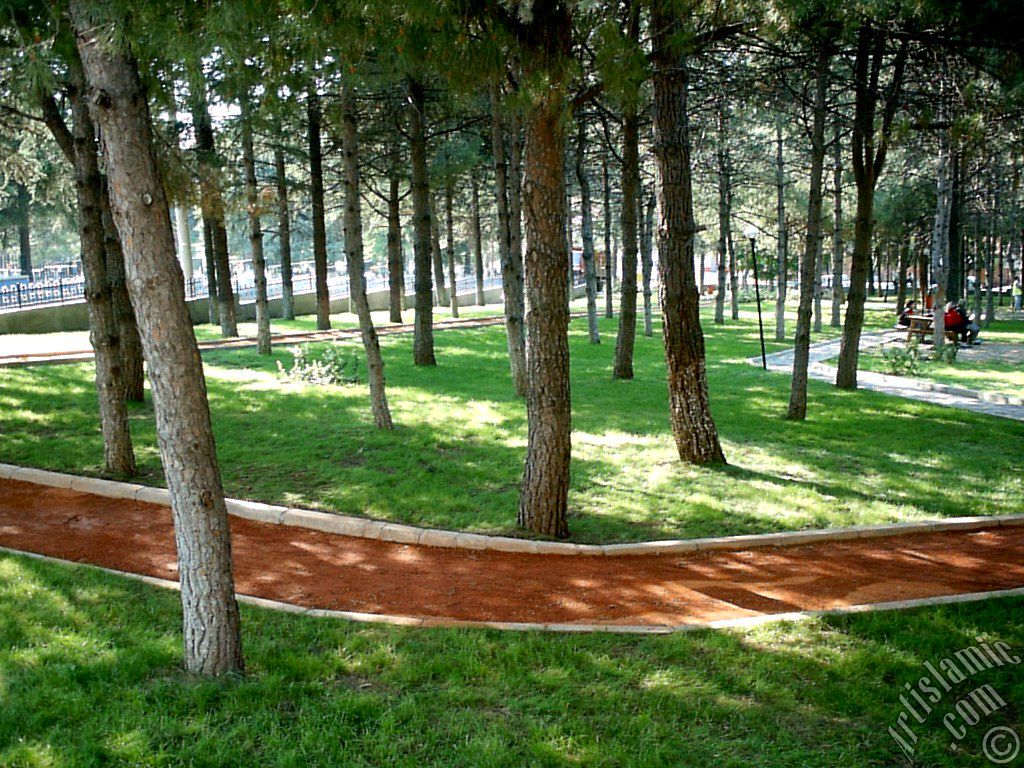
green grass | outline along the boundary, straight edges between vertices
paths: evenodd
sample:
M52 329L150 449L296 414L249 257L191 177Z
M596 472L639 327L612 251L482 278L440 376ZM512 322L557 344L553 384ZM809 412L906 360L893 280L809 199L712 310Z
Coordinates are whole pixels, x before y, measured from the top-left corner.
M918 377L950 385L981 391L998 393L1020 397L1024 394L1024 364L995 361L968 360L962 353L954 363L925 361L919 363ZM979 334L984 344L1009 344L1020 345L1024 350L1024 322L1017 320L995 321ZM863 370L887 373L887 368L880 349L867 350L861 355L860 364ZM929 348L925 347L922 351L929 355Z
M939 517L1019 512L1024 484L1014 450L1024 431L1019 423L863 392L845 392L815 381L810 384L810 418L805 424L783 421L790 386L787 377L765 373L744 361L758 352L757 323L745 316L719 327L705 319L711 401L730 467L719 469L694 468L678 462L668 427L663 349L659 338L637 337L635 381L615 382L610 375L616 324L602 319L602 345L586 344L584 320L572 322L573 455L570 526L576 541L620 541L749 533ZM410 336L383 338L389 393L397 428L392 434L373 429L365 386L313 387L284 383L277 373L276 361L290 362L290 352L280 347L270 359L249 350L209 352L204 356L220 461L227 492L233 496L425 525L494 533L517 533L514 524L526 437L525 409L510 389L503 328L437 332L438 368L425 370L412 366ZM98 475L102 456L90 365L0 370L0 461ZM143 483L162 483L150 405L133 409L132 425ZM786 346L769 340L769 351Z
M876 613L767 626L749 631L705 631L668 637L574 636L486 631L393 628L295 616L242 606L247 675L211 682L188 677L180 668L180 609L177 594L81 567L0 554L0 766L377 766L792 766L871 766L908 764L886 730L897 722L903 688L927 672L922 668L979 641L1003 640L1018 654L1024 646L1024 601L1015 599L896 613ZM1024 700L1024 680L1015 667L989 669L955 688L920 727L915 765L984 767L980 737L995 724L1021 729L1019 703ZM980 722L954 747L941 722L959 698L987 682L1011 705Z

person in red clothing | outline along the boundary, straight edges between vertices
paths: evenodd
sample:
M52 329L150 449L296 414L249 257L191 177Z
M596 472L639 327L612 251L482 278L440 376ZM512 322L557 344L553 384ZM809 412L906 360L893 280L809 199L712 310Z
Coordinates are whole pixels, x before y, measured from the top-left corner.
M974 344L980 328L976 323L971 322L964 307L960 304L950 302L946 307L944 318L944 326L946 330L956 333L961 342L970 345Z

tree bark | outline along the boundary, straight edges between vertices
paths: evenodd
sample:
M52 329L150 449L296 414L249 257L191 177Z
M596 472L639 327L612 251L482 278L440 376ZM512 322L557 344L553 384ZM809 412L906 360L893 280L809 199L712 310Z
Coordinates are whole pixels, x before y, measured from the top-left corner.
M717 117L718 129L718 142L716 154L717 168L719 236L718 241L718 289L716 297L714 321L717 324L724 324L724 311L727 274L730 272L728 243L730 228L730 197L731 183L729 171L728 146L728 116L725 105L719 105ZM732 293L735 297L735 286Z
M670 418L677 449L682 460L697 464L719 464L725 461L708 401L704 340L699 317L699 299L694 276L693 240L696 228L693 211L692 180L687 98L689 76L685 54L675 44L674 36L682 23L668 0L653 0L651 14L654 105L654 145L659 177L659 257L664 337L668 375Z
M361 217L359 152L355 94L351 83L347 80L343 83L342 98L342 148L344 169L345 199L344 225L345 229L345 247L352 303L359 320L361 336L367 361L368 379L371 396L371 407L377 428L391 430L393 426L386 394L384 370L384 364L366 293L365 272Z
M526 238L527 368L529 385L527 394L528 444L518 515L519 524L535 532L562 538L568 537L567 507L571 448L571 421L568 332L569 313L565 290L568 267L565 251L564 137L565 97L561 88L550 88L529 111L526 122L524 197Z
M578 117L578 126L575 159L575 172L581 195L581 222L582 255L584 274L586 285L588 336L591 344L600 344L600 334L598 324L597 295L597 277L595 264L591 190L589 178L586 172L585 164L587 127L584 115Z
M408 110L414 228L414 277L415 285L414 364L420 366L436 366L432 326L433 295L431 269L431 218L425 125L425 95L423 83L411 77L407 83L409 102Z
M401 323L405 294L405 273L401 237L399 155L398 143L393 143L389 149L388 168L388 218L387 243L389 286L389 318L392 323Z
M454 236L454 213L453 209L454 201L454 190L453 181L450 177L446 179L444 192L445 202L446 246L446 258L448 269L448 281L450 288L449 295L452 318L459 318L459 306L457 292L457 285Z
M205 261L208 292L207 298L208 316L211 325L219 325L219 308L217 300L218 292L212 230L212 223L204 212L202 216L203 227L204 261Z
M655 195L651 194L647 201L640 247L641 264L643 284L642 288L644 312L644 336L653 338L653 315L651 282L653 267L653 236L656 199ZM701 273L703 277L703 267Z
M185 303L182 274L176 260L168 206L154 150L147 103L135 60L100 48L95 24L82 0L72 0L72 9L77 41L89 86L90 108L100 128L109 175L113 215L125 249L129 291L137 313L152 384L159 447L171 497L183 607L185 666L189 672L213 675L243 670L238 610L234 594L228 521L215 449L202 365Z
M440 235L440 220L435 200L431 197L430 204L431 226L431 256L434 273L434 281L437 293L437 303L442 306L451 303L445 274L444 257L441 246Z
M72 113L72 130L68 128L52 96L44 91L38 93L44 121L73 167L78 210L78 225L81 259L85 282L84 291L89 319L90 341L95 353L95 378L106 471L132 477L136 470L125 397L119 329L113 305L111 288L107 270L102 209L103 186L99 168L95 131L85 99L85 80L77 50L71 46L66 57L71 82L69 90Z
M614 269L612 258L612 246L611 235L612 222L610 181L606 157L602 162L603 219L604 229L603 233L605 253L605 318L610 319L614 317L613 297L614 293L613 285Z
M505 324L510 364L513 382L517 395L525 397L527 389L525 332L523 292L523 267L520 251L513 249L510 203L510 183L506 161L505 142L505 129L501 113L500 92L496 83L490 86L491 120L491 138L492 158L495 175L495 194L498 217L498 248L503 287Z
M844 249L843 234L842 177L843 173L841 129L837 122L834 126L833 147L834 156L833 175L833 215L831 317L830 326L836 328L841 327L841 312L845 297L842 280L844 273Z
M621 226L623 250L619 322L613 370L613 379L630 379L634 378L633 361L636 328L637 270L637 203L639 192L639 117L636 103L625 107L623 111L623 142L621 212ZM639 13L634 3L634 12Z
M794 344L794 360L790 399L787 416L791 420L806 420L809 353L815 280L818 273L817 260L822 238L823 191L822 186L825 152L825 134L826 102L830 55L828 48L819 40L819 50L815 76L813 116L811 131L811 169L809 188L807 223L803 257L800 267L800 289L797 322ZM777 135L781 140L781 127Z
M479 185L477 177L474 172L471 176L471 204L470 235L476 283L476 305L485 306L485 289L480 210L479 193Z
M217 311L223 337L233 337L238 335L233 287L231 279L224 206L220 183L220 160L217 154L212 124L206 94L206 82L199 68L192 78L190 95L200 179L201 206L204 219L210 226L212 251L206 254L209 262L211 253L216 271Z
M786 341L785 313L785 304L787 295L788 237L785 209L785 185L784 146L782 130L781 115L776 119L776 187L777 239L777 284L775 322L775 335L777 341Z
M279 145L274 149L277 202L279 255L280 259L282 286L282 319L287 320L295 320L292 259L291 252L291 214L284 148Z
M888 93L882 98L878 91L880 74L885 56L886 34L866 25L859 30L854 70L855 96L852 163L857 189L857 204L854 247L851 264L851 282L838 362L836 385L841 388L856 389L860 338L863 326L866 282L871 266L874 198L877 182L885 164L892 125L904 76L908 43L902 42L896 55ZM880 96L884 104L882 126L876 132L875 117Z
M318 331L331 329L328 277L324 189L322 162L322 108L315 84L311 84L308 90L307 103L307 136L310 172L310 191L312 215L312 235L316 304L317 326Z
M935 218L931 246L932 281L937 285L934 300L933 340L935 353L941 349L945 342L944 312L949 268L949 252L950 222L952 203L951 183L949 169L950 163L949 159L950 153L948 133L944 132L941 138L937 165L936 180L937 194Z
M898 260L896 307L895 314L898 316L902 314L905 308L907 299L906 292L906 286L910 261L910 236L904 236L899 243Z
M243 167L250 245L255 287L255 305L257 329L257 354L271 355L271 334L265 258L258 187L255 166L255 157L252 127L252 107L249 94L243 94L241 101L241 136Z
M22 275L26 275L31 283L34 279L33 274L31 235L31 221L30 206L31 196L26 186L20 183L16 183L17 209L17 225L19 241L19 267Z

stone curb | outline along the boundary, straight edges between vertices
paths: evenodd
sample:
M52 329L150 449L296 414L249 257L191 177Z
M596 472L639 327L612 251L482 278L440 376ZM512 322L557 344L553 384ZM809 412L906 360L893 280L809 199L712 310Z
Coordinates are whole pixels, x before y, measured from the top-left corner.
M620 556L667 555L708 551L733 551L764 547L782 547L882 537L957 531L965 532L999 527L1024 525L1024 514L949 518L930 521L897 523L694 539L670 540L601 545L532 540L417 527L389 522L243 500L226 499L228 513L239 518L277 525L287 525L338 535L433 547L482 550L538 555L573 556ZM170 506L170 496L166 489L0 463L0 479L10 479L104 496Z
M532 631L565 634L603 633L647 636L673 634L704 630L727 629L748 629L774 623L805 621L823 617L977 602L984 600L1024 596L1024 587L986 592L966 593L818 610L799 611L776 614L757 614L739 618L676 624L629 625L621 624L508 622L458 619L441 617L422 617L311 608L250 595L236 594L237 602L258 608L317 618L341 619L356 622L420 628L481 629L504 631ZM0 553L22 556L45 562L83 567L138 581L149 585L176 591L180 589L179 582L39 554L0 546Z

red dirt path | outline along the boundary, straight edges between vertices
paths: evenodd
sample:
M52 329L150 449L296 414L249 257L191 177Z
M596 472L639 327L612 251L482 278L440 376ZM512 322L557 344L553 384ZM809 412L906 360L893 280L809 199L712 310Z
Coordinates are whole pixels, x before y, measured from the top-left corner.
M669 625L1024 587L1024 526L965 533L938 533L777 548L651 556L600 557L533 555L411 546L231 518L237 592L309 607L438 619L523 622ZM172 580L178 576L169 508L0 479L0 546Z

